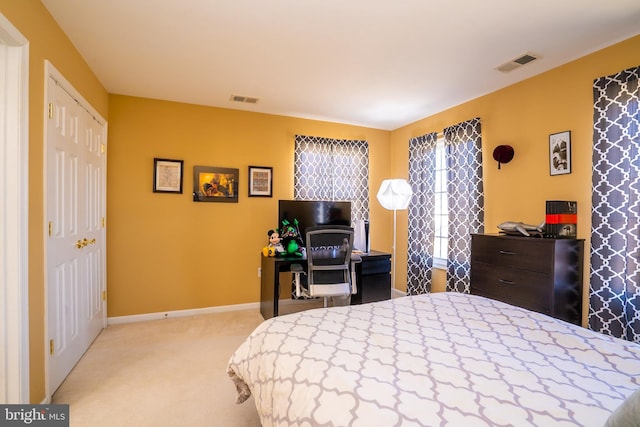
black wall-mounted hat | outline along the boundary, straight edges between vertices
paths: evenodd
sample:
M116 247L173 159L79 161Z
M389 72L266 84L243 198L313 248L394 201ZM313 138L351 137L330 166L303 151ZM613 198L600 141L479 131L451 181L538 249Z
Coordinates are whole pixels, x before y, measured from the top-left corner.
M498 163L498 168L500 169L501 164L505 164L510 162L514 156L514 150L512 146L506 145L499 145L494 149L493 153L493 157Z

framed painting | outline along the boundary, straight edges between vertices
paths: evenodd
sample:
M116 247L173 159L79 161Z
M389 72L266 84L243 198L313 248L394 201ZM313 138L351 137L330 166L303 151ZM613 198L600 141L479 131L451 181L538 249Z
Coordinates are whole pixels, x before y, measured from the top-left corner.
M571 131L564 131L552 134L549 137L549 155L550 175L555 176L553 175L571 174Z
M273 167L253 166L249 166L248 172L248 180L249 184L248 195L250 197L272 197L273 171Z
M183 190L183 160L164 159L160 158L154 158L153 192L176 193L182 194Z
M238 203L238 198L239 170L234 168L213 167L203 166L194 166L193 187L193 202L227 202Z

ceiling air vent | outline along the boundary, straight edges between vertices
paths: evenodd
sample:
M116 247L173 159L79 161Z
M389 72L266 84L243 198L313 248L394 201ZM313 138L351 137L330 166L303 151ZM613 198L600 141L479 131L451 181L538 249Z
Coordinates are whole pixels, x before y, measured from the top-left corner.
M503 72L508 72L520 67L533 61L539 58L539 57L531 53L526 53L516 58L497 67L496 69Z
M259 99L260 98L235 95L231 95L230 100L236 102L240 102L254 104L258 103Z

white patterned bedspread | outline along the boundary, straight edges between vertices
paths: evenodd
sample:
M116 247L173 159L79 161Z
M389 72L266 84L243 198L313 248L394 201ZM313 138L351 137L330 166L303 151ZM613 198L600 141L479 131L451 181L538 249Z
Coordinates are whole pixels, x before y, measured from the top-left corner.
M262 323L235 352L229 361L228 372L238 388L240 401L252 394L263 426L356 426L367 427L398 426L603 426L610 414L634 391L640 388L640 346L520 308L477 296L457 293L435 293L427 295L405 297L377 303L306 311L274 318Z

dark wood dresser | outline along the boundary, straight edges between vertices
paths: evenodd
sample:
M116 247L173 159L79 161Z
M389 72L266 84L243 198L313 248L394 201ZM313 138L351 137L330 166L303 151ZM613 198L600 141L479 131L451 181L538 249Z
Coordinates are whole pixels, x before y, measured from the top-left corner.
M560 239L481 234L473 234L472 238L471 257L471 294L483 296L542 313L579 325L582 318L582 294L584 239Z

